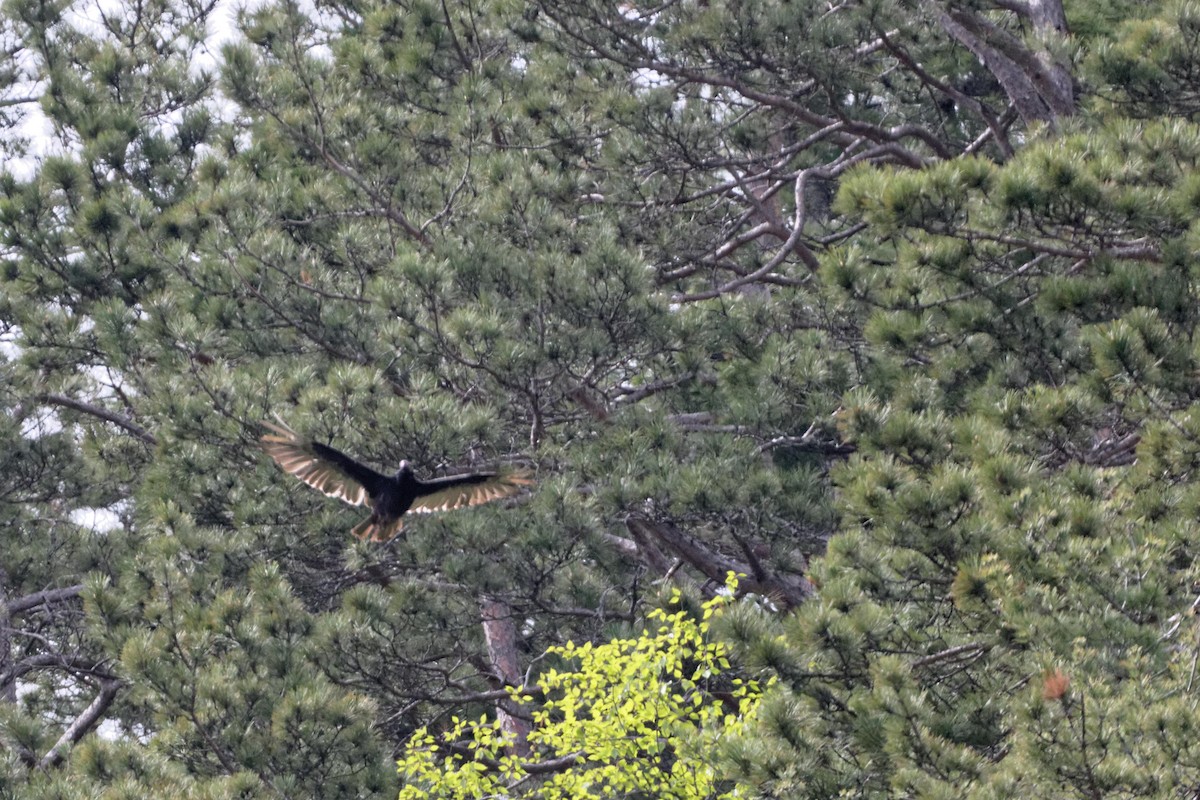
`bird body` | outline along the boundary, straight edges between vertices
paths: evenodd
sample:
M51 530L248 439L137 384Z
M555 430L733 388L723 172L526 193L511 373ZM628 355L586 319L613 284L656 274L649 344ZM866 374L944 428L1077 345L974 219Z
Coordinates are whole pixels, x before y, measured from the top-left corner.
M512 496L533 483L528 473L521 471L468 473L423 481L416 477L409 462L403 460L393 476L383 474L328 445L304 440L279 418L278 423L263 422L271 432L261 438L263 448L283 469L319 491L354 505L364 505L372 509L371 516L351 529L355 537L372 541L389 541L401 531L405 514L451 510Z

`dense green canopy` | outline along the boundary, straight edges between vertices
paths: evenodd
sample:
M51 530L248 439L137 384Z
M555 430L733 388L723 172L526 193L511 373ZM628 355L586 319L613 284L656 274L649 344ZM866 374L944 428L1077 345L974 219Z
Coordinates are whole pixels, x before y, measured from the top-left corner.
M740 595L712 627L733 649L704 691L663 670L661 692L739 716L733 680L755 679L766 689L756 712L694 740L664 721L655 767L712 762L703 792L751 797L1181 797L1200 787L1196 726L1200 352L1200 9L1189 3L698 1L261 2L245 10L179 0L97 7L60 0L8 0L2 18L0 249L0 798L393 798L401 789L395 761L430 736L461 762L470 719L496 725L508 756L534 768L504 790L532 797L582 763L537 748L536 724L559 721L541 675L625 669L660 651L647 616L678 588L694 614L738 572ZM533 464L537 488L520 499L416 519L386 545L347 536L362 515L282 474L258 443L272 415L381 469L408 458L422 477ZM572 666L568 644L601 648L602 660Z

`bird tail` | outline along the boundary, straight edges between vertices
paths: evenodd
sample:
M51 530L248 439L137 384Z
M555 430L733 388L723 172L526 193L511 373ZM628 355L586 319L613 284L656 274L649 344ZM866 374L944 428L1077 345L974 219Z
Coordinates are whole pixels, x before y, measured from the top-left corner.
M403 530L403 520L398 518L389 522L382 522L374 514L354 527L351 531L354 536L360 540L374 542L388 542L395 538Z

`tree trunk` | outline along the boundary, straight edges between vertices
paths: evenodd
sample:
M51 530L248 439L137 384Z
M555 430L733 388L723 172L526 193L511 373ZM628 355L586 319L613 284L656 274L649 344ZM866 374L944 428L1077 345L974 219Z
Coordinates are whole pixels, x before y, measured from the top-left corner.
M1067 34L1066 17L1060 0L1028 0L1024 2L999 2L997 6L1015 14L1030 25L1034 35L1024 39L1001 27L982 13L931 0L925 5L947 33L973 53L996 78L1008 95L1015 109L1026 123L1041 121L1056 127L1057 121L1075 114L1074 84L1069 66L1056 59L1052 45Z
M517 648L518 635L514 619L514 610L504 599L486 595L480 599L482 625L489 659L494 675L501 686L521 686L524 680ZM528 742L530 723L520 713L516 705L508 700L497 701L497 713L503 732L512 738L514 754L527 757L530 752Z
M11 613L7 602L8 594L8 576L6 571L0 568L0 675L9 675L12 665L11 630ZM12 703L16 701L16 680L10 680L0 686L0 703Z

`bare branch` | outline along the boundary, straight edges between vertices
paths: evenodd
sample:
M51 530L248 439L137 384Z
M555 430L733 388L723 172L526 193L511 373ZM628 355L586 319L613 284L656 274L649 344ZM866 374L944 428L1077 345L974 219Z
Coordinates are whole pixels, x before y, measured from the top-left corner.
M818 430L815 421L805 433L799 436L780 435L761 443L758 448L759 453L781 447L785 447L832 456L844 456L856 452L856 445L835 441L825 441L817 437ZM710 412L691 412L669 415L665 418L684 431L694 433L728 434L739 436L755 436L756 432L748 426L733 424L722 424L714 422L715 416Z
M47 605L77 598L85 587L82 583L59 589L49 589L9 600L5 607L8 615L16 615L43 605Z
M511 699L514 694L521 695L539 696L544 695L545 691L542 687L535 685L531 686L523 685L493 690L476 692L453 697L432 696L423 699L458 706L468 705L472 703Z
M36 95L24 96L0 100L0 108L6 108L21 105L31 104L39 102L42 98Z
M774 256L758 269L711 290L687 295L675 295L674 302L692 302L700 300L713 299L740 287L760 280L782 265L790 253L797 253L805 263L815 259L800 241L805 223L804 189L809 172L804 170L796 177L794 186L795 210L790 235Z
M607 533L601 533L601 538L619 550L627 555L637 557L640 552L637 542L626 538Z
M105 409L98 406L63 395L55 393L45 393L38 396L39 401L75 410L110 422L127 431L148 445L153 446L158 442L153 435L123 415Z
M985 124L988 132L1005 157L1011 157L1014 151L1007 137L1005 127L997 117L981 102L927 72L920 63L913 59L908 52L891 41L887 33L880 31L880 42L923 82L951 98L962 107L971 109Z
M528 775L548 774L563 771L584 760L584 754L581 750L573 753L541 761L523 762L519 765L519 769ZM500 762L494 759L483 757L476 751L461 743L446 743L446 747L451 750L469 755L473 762L482 764L491 769L496 770L500 768Z
M723 583L730 571L743 576L738 584L741 591L779 598L788 607L797 606L814 594L814 586L803 576L783 576L757 571L749 564L721 554L699 539L666 522L656 521L640 515L631 515L626 521L626 526L639 542L653 540L678 554L682 559L713 580Z
M990 645L977 642L973 642L949 648L945 650L919 658L912 662L913 667L925 667L939 662L966 656L975 656L990 649Z
M6 686L32 671L40 669L58 669L77 675L90 675L106 681L115 677L104 666L103 662L77 655L67 655L56 652L47 652L29 656L14 664L0 676L0 687Z
M121 685L118 679L103 679L98 693L89 706L70 724L56 743L38 762L39 768L46 769L55 766L63 760L68 749L82 739L100 719L115 699Z
M687 383L697 378L697 373L690 372L673 378L656 381L633 388L617 389L621 395L615 402L625 405L636 403L659 392L668 390Z

